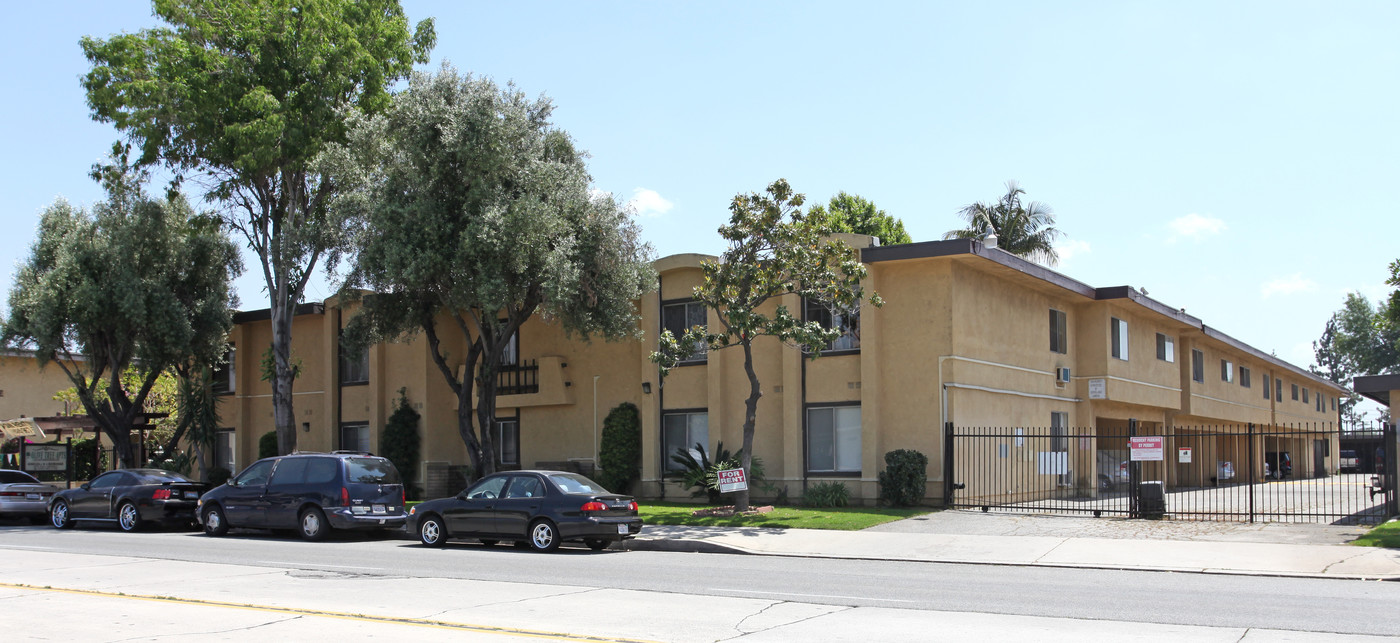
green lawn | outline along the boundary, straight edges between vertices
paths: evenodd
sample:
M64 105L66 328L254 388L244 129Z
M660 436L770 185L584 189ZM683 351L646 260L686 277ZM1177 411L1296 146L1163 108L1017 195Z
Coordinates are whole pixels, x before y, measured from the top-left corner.
M1392 548L1400 548L1400 522L1394 520L1377 526L1364 536L1352 542L1353 545L1362 546Z
M902 509L859 507L816 509L797 507L777 507L770 513L747 516L719 517L692 517L691 512L706 507L702 505L662 502L641 502L640 514L646 524L694 526L732 526L842 530L858 530L881 524L932 512L929 508Z

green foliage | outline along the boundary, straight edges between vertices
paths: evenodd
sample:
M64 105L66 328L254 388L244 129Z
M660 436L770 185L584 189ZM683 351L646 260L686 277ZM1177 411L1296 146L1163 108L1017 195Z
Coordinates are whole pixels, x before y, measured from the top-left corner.
M73 470L73 480L90 480L108 469L109 463L106 450L101 447L100 439L95 437L73 441L72 446Z
M634 404L623 402L609 412L603 424L599 456L601 471L598 476L598 482L615 493L627 493L641 472L642 443L640 412Z
M850 493L845 484L840 482L831 481L811 484L804 492L802 496L802 505L809 507L823 508L836 507L844 507L848 505Z
M206 476L206 481L213 486L218 486L224 484L232 476L232 472L221 466L211 467Z
M902 221L877 208L875 204L858 195L853 195L842 191L830 199L828 206L815 205L810 209L809 216L834 232L854 233L873 236L879 239L882 245L902 244L911 243L912 239L906 231Z
M258 459L273 457L279 455L278 436L276 430L265 433L259 440Z
M924 499L926 489L928 458L918 450L900 449L885 453L886 469L879 473L880 498L891 506L904 507L917 505Z
M436 74L416 73L384 114L354 113L347 143L329 147L317 166L345 190L333 205L350 223L357 251L345 286L379 293L365 298L347 327L347 342L354 344L426 333L432 359L458 399L460 408L476 408L476 423L460 415L458 428L478 476L494 472L490 436L474 429L493 425L496 399L496 367L512 335L535 314L545 315L571 335L617 339L637 337L635 300L655 283L649 252L627 210L612 197L591 195L585 157L566 133L550 124L553 105L547 98L530 99L512 85L500 87L488 79L462 75L445 63ZM452 333L467 351L466 356L446 356L440 344L440 333Z
M697 505L684 503L648 502L641 504L639 513L645 524L652 525L656 524L694 526L758 527L767 528L844 530L851 531L866 529L873 526L928 513L929 509L899 509L884 507L854 507L821 509L792 507L777 507L772 512L757 514L738 514L730 516L699 516L693 515Z
M946 232L944 239L962 238L982 240L994 231L998 238L998 247L1014 255L1053 266L1058 263L1058 254L1053 243L1062 233L1054 227L1055 218L1049 205L1035 201L1024 204L1021 197L1026 193L1014 180L1006 183L1007 192L995 203L976 202L964 207L958 214L967 221L968 228Z
M752 344L757 337L768 336L803 350L814 360L843 330L825 327L816 321L804 321L779 301L771 315L759 310L769 302L790 294L823 303L846 318L855 317L865 296L861 282L868 273L855 250L842 242L826 239L831 230L819 220L810 217L800 209L805 199L780 178L768 187L765 194L737 194L730 204L730 222L718 230L729 246L718 261L704 261L701 266L704 280L692 293L719 321L719 329L691 328L679 338L664 330L659 339L659 350L649 356L663 375L703 345L713 352L736 346L744 352L744 369L750 385L745 404L742 457L749 479L754 479L750 458L761 384L753 365ZM736 493L736 509L747 510L749 491ZM868 301L878 307L884 302L873 292Z
M42 213L39 232L27 261L19 267L9 298L9 317L0 330L0 346L33 349L42 365L58 365L75 387L74 395L111 441L123 466L137 466L130 432L138 417L158 402L174 404L174 381L156 387L163 375L176 364L211 363L220 356L232 323L233 292L229 283L242 267L238 252L214 217L196 214L181 194L152 199L142 190L145 176L129 169L124 148L117 147L111 164L96 167L93 174L102 184L108 196L88 210L77 208L60 199Z
M262 355L259 363L260 371L260 380L267 382L274 381L276 377L276 356L273 345L269 345ZM291 378L296 379L300 374L302 370L303 362L301 358L290 353L287 361L290 366Z
M1310 368L1313 372L1349 389L1353 377L1359 375L1392 374L1400 371L1400 325L1391 322L1387 306L1374 307L1366 297L1351 291L1346 296L1343 308L1333 314L1326 324L1322 336L1313 343L1315 364ZM1350 393L1338 401L1343 421L1356 422L1362 419L1354 406L1361 400L1357 394ZM1392 295L1390 306L1394 306L1395 294Z
M743 450L732 453L724 447L722 442L718 443L713 461L703 443L698 443L691 449L678 448L671 458L673 462L682 465L681 482L684 487L692 490L691 498L705 497L710 505L720 504L726 495L732 496L736 493L723 494L719 491L718 471L742 468ZM758 489L770 492L776 491L776 487L767 481L762 460L753 456L746 478L750 489ZM699 453L699 458L695 458L695 453Z
M400 388L400 395L393 412L387 420L384 430L381 435L380 454L391 461L404 479L406 489L411 499L418 499L419 487L415 484L419 466L421 440L419 430L420 414L412 408L406 395L406 388Z

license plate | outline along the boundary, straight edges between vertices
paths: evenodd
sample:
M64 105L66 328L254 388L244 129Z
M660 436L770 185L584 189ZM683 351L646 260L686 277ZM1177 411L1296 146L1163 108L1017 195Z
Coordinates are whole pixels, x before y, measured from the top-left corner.
M36 493L26 493L26 499L33 500L37 500L41 498L40 494Z
M189 499L194 499L198 498L198 492L184 492L184 498Z
M386 513L385 505L381 504L373 504L372 507L372 513L381 515Z
M629 533L628 525L624 524L618 524L618 534L625 535Z

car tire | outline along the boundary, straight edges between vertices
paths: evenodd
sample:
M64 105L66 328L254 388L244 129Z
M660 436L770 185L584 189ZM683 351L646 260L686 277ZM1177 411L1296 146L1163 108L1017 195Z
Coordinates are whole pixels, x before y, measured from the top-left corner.
M480 539L479 542L484 546L488 547L492 547L497 545L499 541L492 539Z
M528 545L537 552L552 552L558 549L560 540L557 528L550 520L541 519L531 523L527 533L528 537Z
M298 532L303 539L309 541L322 541L328 536L331 529L323 512L318 507L308 507L300 513L298 521Z
M132 501L125 501L118 507L118 526L124 531L128 533L138 531L141 526L141 516L138 507Z
M421 544L427 547L442 547L445 543L447 539L447 534L443 520L439 517L435 515L430 515L425 517L420 523L418 530Z
M608 548L611 542L603 539L588 539L584 542L592 551L600 551Z
M209 536L214 537L220 537L226 535L229 529L229 525L221 507L217 505L213 505L205 509L202 515L204 533Z
M50 512L50 524L57 529L67 529L73 527L73 519L71 518L70 509L66 501L60 500L53 503Z

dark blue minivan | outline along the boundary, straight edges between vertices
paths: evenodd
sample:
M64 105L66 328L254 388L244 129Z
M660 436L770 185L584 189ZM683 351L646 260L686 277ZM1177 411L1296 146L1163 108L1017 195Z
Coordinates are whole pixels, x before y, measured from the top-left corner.
M401 530L406 520L404 485L399 473L389 460L365 453L336 451L331 453L301 453L258 460L221 486L204 494L199 500L198 519L207 535L222 536L231 528L294 529L306 540L322 540L333 530Z

